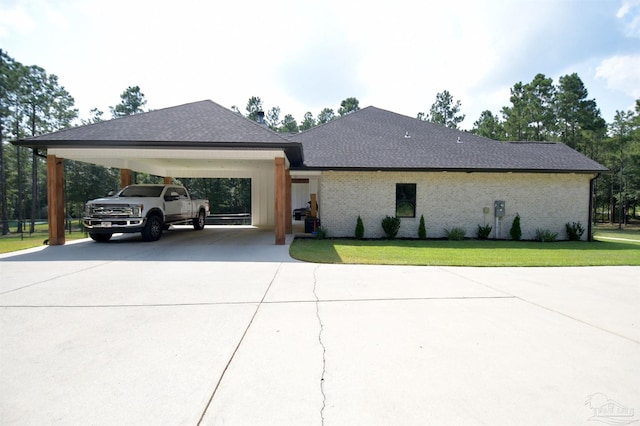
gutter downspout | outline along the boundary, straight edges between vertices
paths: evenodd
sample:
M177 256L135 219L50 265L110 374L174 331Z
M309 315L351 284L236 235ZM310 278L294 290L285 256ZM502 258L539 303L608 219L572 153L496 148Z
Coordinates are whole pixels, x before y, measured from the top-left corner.
M590 180L589 193L589 205L588 222L588 226L587 233L588 231L587 241L591 242L594 241L592 231L593 218L594 200L594 193L595 183L596 179L600 177L600 173L598 173Z

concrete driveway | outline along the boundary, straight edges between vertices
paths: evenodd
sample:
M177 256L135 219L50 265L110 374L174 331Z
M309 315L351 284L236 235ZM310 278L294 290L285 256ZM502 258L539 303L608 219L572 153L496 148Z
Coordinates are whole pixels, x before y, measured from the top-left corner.
M144 243L136 236L122 236L105 245L85 240L64 246L39 248L0 257L0 423L4 425L47 424L287 425L562 424L627 424L640 418L640 267L555 268L481 268L320 265L301 263L288 258L288 246L275 246L272 230L207 227L202 233L184 229L168 232L157 243Z

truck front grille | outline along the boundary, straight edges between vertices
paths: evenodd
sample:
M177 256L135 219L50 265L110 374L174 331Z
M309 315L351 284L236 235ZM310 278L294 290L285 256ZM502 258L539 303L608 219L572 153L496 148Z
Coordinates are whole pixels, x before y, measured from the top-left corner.
M100 205L96 205L91 207L91 213L90 211L92 217L128 217L133 216L133 208L128 206L120 206Z

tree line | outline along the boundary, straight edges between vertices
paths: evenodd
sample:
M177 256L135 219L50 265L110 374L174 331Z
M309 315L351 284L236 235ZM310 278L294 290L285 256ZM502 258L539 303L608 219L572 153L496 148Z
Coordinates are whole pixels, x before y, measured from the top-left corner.
M600 220L624 222L630 211L634 217L640 200L640 99L636 100L635 110L625 111L617 110L612 123L606 123L594 98L589 100L588 91L577 72L560 77L557 84L543 74L537 74L530 83L517 82L510 90L509 104L503 107L498 115L486 109L474 123L470 133L499 141L534 142L561 142L609 168L610 172L601 176L596 185L596 213ZM360 109L358 98L351 97L342 100L337 116L331 108L323 108L315 119L311 112L306 112L300 125L290 113L280 120L280 107L273 107L264 114L265 124L274 131L292 133L304 131ZM448 90L438 93L428 113L418 112L415 118L457 129L466 116L461 111L461 101L455 99ZM264 110L261 98L253 95L247 102L245 117L259 121L259 112ZM234 111L241 113L237 107L233 106Z
M517 82L510 90L510 104L500 109L500 116L486 109L474 123L471 133L501 141L516 141L561 142L607 167L611 173L603 174L596 184L596 213L600 220L618 221L621 225L631 211L636 215L636 208L640 200L640 99L636 100L634 110L617 110L612 122L608 123L604 120L595 100L589 98L587 89L578 75L574 73L559 78L557 84L543 74L537 74L530 83Z
M600 210L612 221L622 213L620 206L630 206L634 212L640 196L640 99L636 103L635 111L617 111L613 123L605 123L594 99L589 99L587 90L577 73L561 77L557 83L539 73L530 83L517 82L511 90L510 104L502 108L499 115L487 110L474 123L471 133L501 141L548 141L564 143L608 167L612 171L598 180L597 198ZM13 145L9 142L70 127L78 123L78 111L73 98L54 76L37 65L25 66L0 49L0 218L2 235L9 233L11 224L17 232L34 231L36 220L47 216L46 169L46 153ZM65 194L67 217L80 217L86 200L102 196L120 186L119 170L65 159ZM275 132L294 133L306 130L359 110L359 100L354 97L346 97L337 109L325 107L315 116L308 110L299 123L291 114L283 114L278 106L266 109L260 96L252 96L247 102L244 114L235 106L230 107L233 111L255 121L263 120L267 127ZM211 201L213 210L221 212L247 212L250 207L250 183L242 179L214 180L183 179L183 183ZM455 100L448 90L438 93L428 113L419 112L416 117L456 129L465 118L459 100ZM120 102L109 108L112 118L144 112L147 101L139 86L130 86L120 94ZM79 121L83 126L104 120L104 112L93 108L88 119ZM135 183L162 183L161 177L136 173Z
M337 116L334 109L327 107L323 108L318 114L317 118L313 116L312 112L307 111L299 125L297 121L291 114L286 114L281 118L281 110L279 106L275 106L265 111L262 99L257 96L251 96L248 101L245 108L246 112L244 116L254 121L259 121L264 120L264 124L270 129L277 132L286 133L295 133L307 130L353 112L358 111L360 108L358 99L354 97L349 97L343 100L337 110ZM235 104L230 108L237 113L242 115L242 113Z

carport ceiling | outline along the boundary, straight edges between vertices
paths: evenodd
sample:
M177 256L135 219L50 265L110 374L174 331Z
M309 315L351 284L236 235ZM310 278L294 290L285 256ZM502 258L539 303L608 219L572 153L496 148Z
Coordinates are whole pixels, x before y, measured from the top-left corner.
M58 157L122 169L129 169L140 172L161 176L167 176L189 178L222 177L250 177L253 171L261 169L274 169L274 158L285 158L285 162L289 163L283 150L266 150L190 149L186 150L176 149L121 149L99 148L92 149L76 148L49 148L48 153Z

